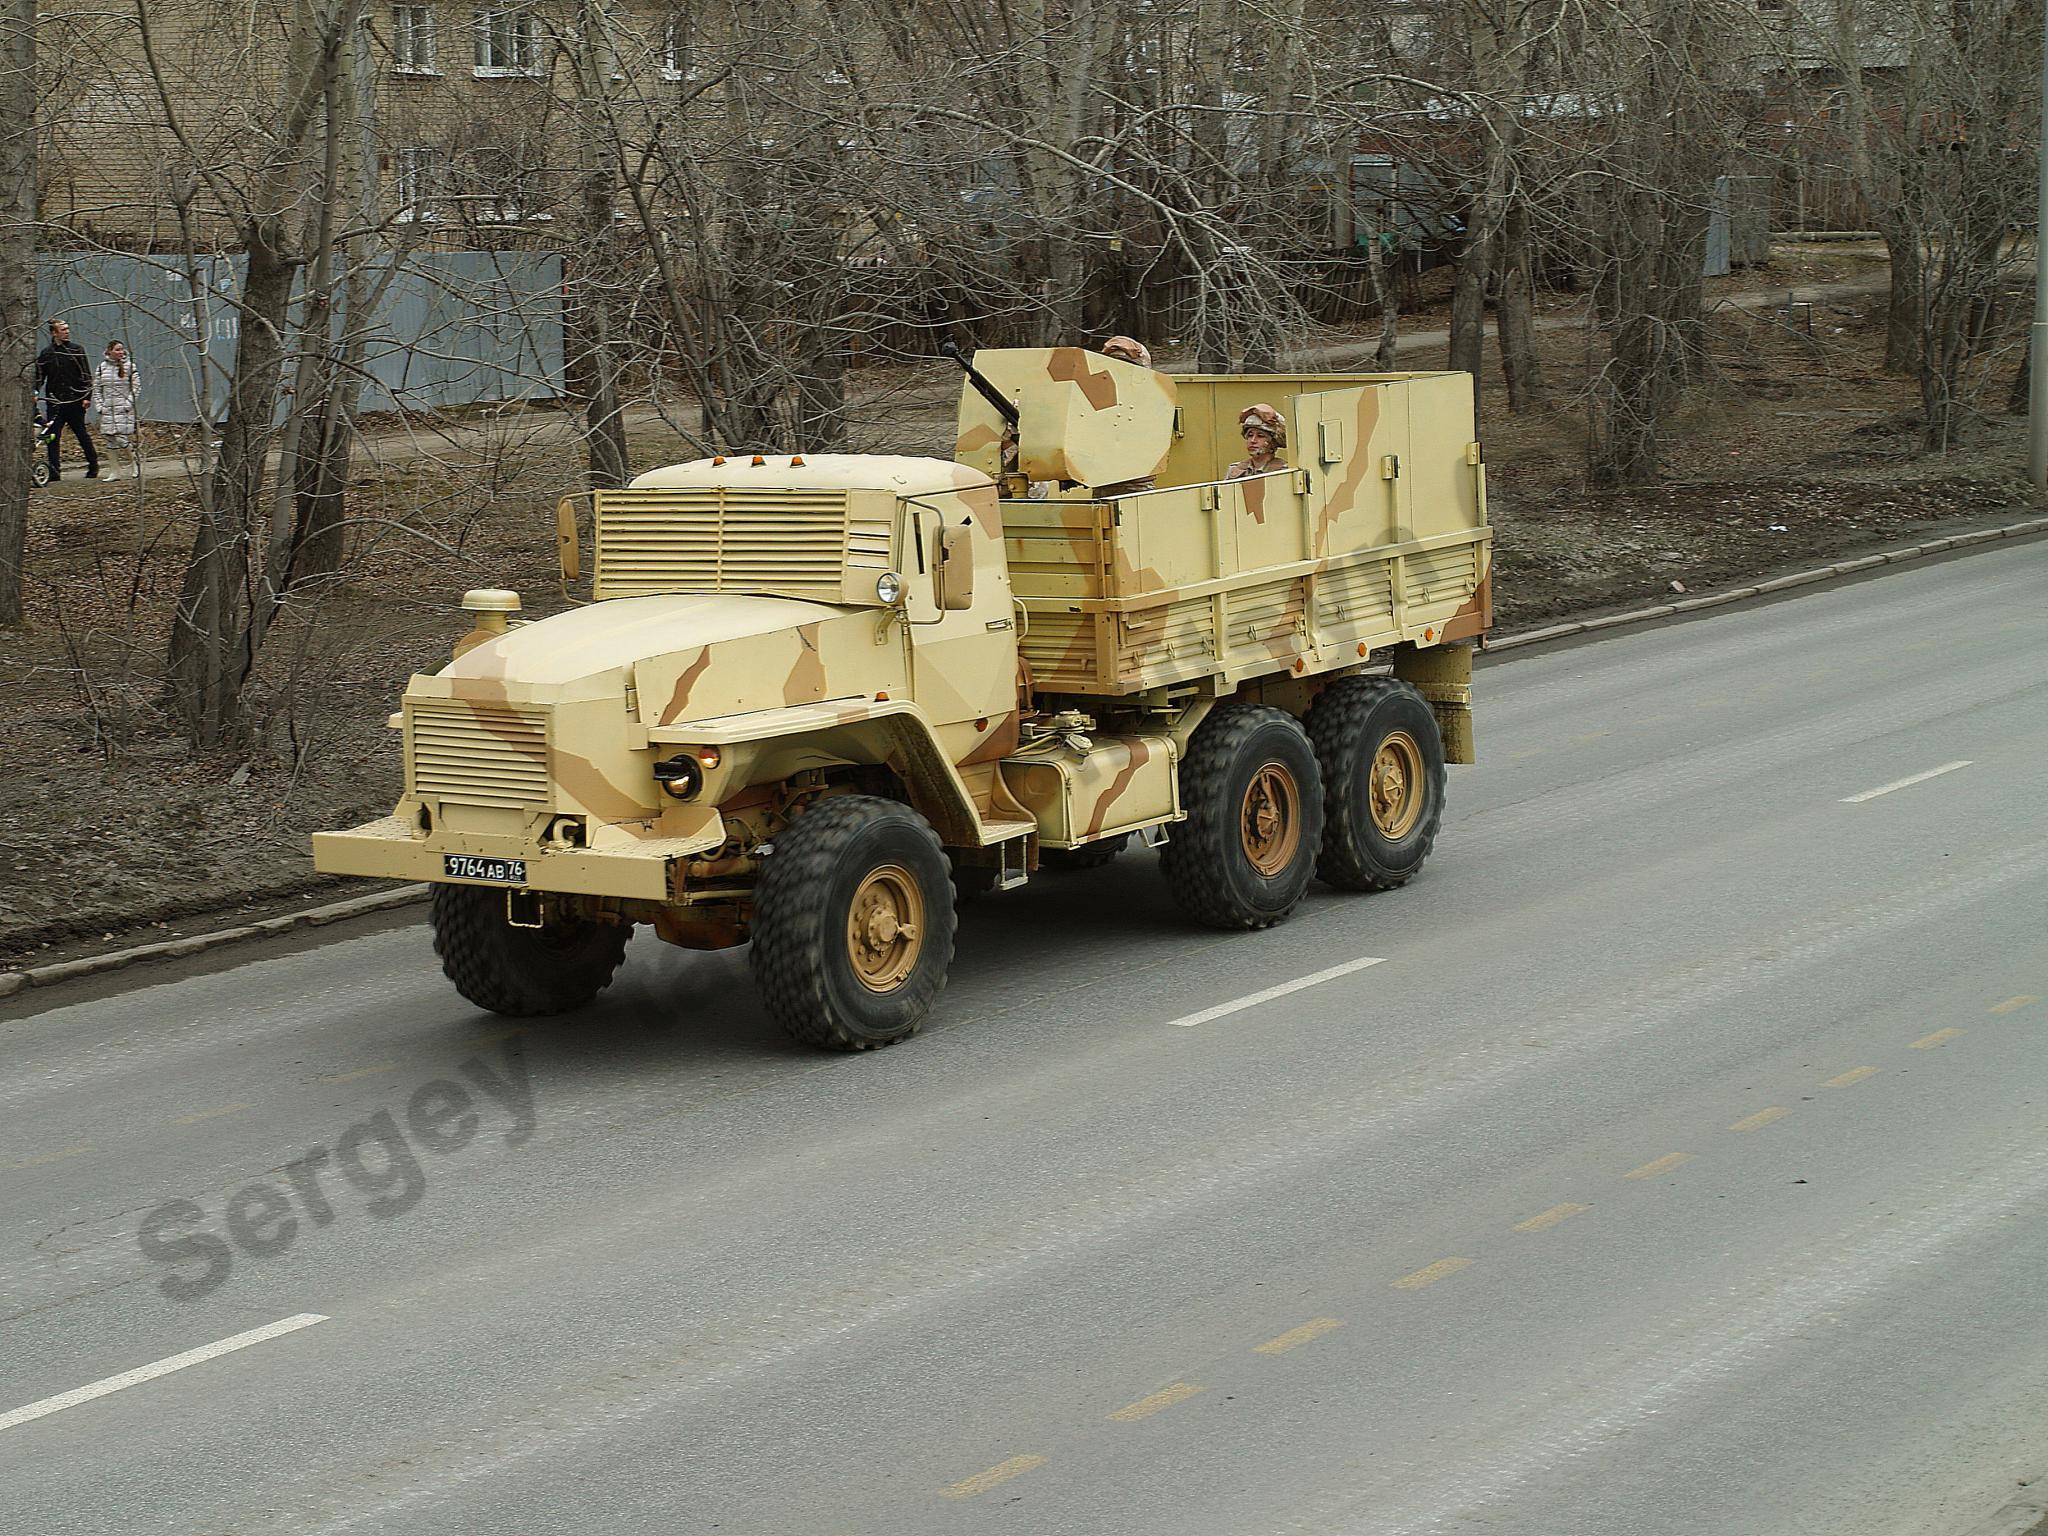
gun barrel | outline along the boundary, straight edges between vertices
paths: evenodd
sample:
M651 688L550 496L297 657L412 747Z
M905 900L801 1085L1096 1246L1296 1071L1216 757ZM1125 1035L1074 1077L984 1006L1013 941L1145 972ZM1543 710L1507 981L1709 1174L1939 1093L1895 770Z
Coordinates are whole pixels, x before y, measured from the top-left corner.
M1018 427L1020 419L1017 407L999 389L977 370L956 344L949 340L941 344L940 351L958 364L976 390L1004 419L1013 429Z

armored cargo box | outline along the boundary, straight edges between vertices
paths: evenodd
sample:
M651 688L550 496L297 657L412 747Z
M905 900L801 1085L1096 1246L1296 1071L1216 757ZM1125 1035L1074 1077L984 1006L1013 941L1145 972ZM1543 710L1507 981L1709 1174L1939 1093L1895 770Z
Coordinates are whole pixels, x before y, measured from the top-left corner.
M1021 649L1041 692L1125 696L1209 677L1226 690L1245 678L1282 671L1306 675L1355 664L1372 650L1406 641L1426 646L1478 636L1490 625L1490 540L1470 378L1461 372L1382 375L1153 377L1171 390L1171 444L1137 457L1157 466L1154 489L1111 493L1073 483L1038 487L1043 499L1005 498L1001 508L1010 572L1027 621ZM1240 481L1222 478L1242 454L1238 414L1257 400L1278 406L1289 420L1286 470ZM982 369L1002 384L1004 354L983 353ZM963 396L963 441L980 404ZM1086 416L1068 412L1059 430L1078 434ZM1121 380L1129 366L1091 359ZM1021 426L1028 452L1033 421L1027 412Z

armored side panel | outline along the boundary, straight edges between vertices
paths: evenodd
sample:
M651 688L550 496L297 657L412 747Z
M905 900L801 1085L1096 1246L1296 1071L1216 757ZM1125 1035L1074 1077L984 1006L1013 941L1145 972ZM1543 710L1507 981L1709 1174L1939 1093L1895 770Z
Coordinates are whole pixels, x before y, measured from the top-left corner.
M1221 689L1275 671L1309 675L1357 664L1372 649L1404 642L1426 646L1475 637L1490 624L1489 540L1469 377L1460 373L1403 376L1181 380L1182 434L1166 462L1166 477L1201 476L1195 482L1107 500L1004 501L1002 511L1013 580L1030 618L1023 648L1038 687L1045 692L1115 696L1211 678ZM1262 397L1290 416L1289 470L1252 479L1219 482L1241 405Z

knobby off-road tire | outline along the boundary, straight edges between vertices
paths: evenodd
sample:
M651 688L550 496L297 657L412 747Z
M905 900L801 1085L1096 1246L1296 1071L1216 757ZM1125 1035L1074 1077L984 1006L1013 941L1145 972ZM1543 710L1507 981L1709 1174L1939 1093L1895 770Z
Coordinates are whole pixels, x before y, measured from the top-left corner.
M503 889L439 884L434 888L431 913L435 947L448 978L464 998L481 1008L511 1017L536 1017L567 1012L583 1006L608 985L622 960L631 930L625 925L575 920L549 923L543 930L514 927L507 920L507 894Z
M1445 754L1434 713L1413 685L1388 676L1338 679L1317 698L1305 720L1319 760L1325 793L1325 817L1316 873L1324 882L1343 890L1374 891L1397 888L1413 878L1427 858L1441 821L1446 793Z
M1316 755L1300 723L1277 708L1240 704L1218 708L1194 733L1180 776L1185 821L1173 828L1159 859L1176 904L1194 920L1222 929L1259 929L1284 919L1301 898L1311 878L1322 831L1323 797Z
M890 1045L916 1033L947 981L957 923L947 857L930 825L906 806L877 798L844 795L820 802L777 835L756 887L750 965L769 1010L793 1037L809 1045L852 1051Z
M1129 833L1104 838L1069 849L1043 849L1040 855L1041 869L1051 872L1062 873L1090 870L1106 866L1122 852L1129 842Z

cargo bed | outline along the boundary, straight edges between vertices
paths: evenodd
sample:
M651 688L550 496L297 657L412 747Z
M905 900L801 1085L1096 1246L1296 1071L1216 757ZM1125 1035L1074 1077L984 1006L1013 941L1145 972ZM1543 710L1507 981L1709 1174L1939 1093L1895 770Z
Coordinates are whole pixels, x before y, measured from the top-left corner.
M1245 678L1283 669L1301 676L1357 664L1371 650L1405 641L1429 645L1477 637L1490 623L1490 533L1485 520L1484 468L1471 434L1471 384L1464 373L1368 377L1179 379L1176 444L1162 468L1160 489L1099 499L1007 500L1000 505L1012 584L1028 621L1021 647L1038 690L1113 697L1212 678L1226 691ZM1287 414L1291 425L1286 470L1249 480L1221 481L1227 431L1255 387Z

